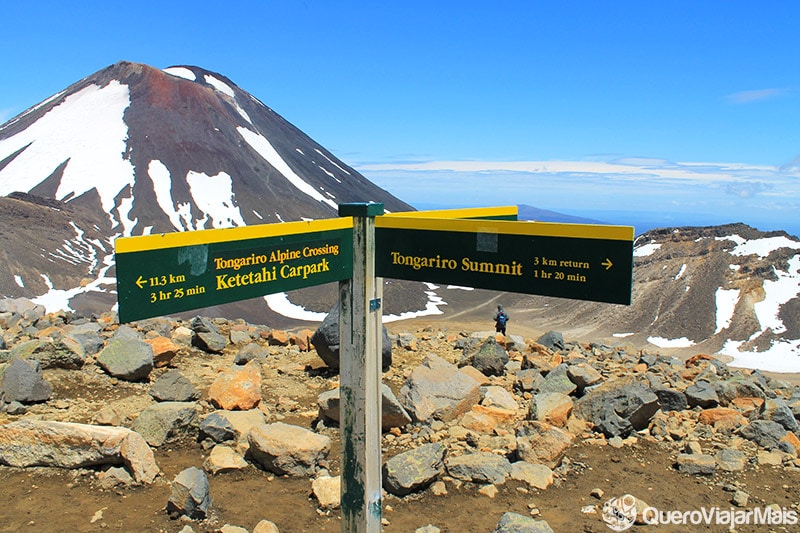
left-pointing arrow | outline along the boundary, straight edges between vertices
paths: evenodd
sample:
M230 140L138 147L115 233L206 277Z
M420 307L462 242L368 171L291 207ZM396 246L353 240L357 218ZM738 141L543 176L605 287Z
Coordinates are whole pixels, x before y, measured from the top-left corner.
M140 289L144 286L148 284L147 280L145 279L141 276L139 276L135 283Z

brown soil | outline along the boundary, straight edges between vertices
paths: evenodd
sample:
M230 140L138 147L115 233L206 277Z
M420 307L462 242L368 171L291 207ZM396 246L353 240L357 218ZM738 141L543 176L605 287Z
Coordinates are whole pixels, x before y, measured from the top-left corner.
M537 512L557 532L610 532L599 513L587 514L581 509L592 505L599 511L606 500L629 493L663 511L695 511L715 507L730 510L733 485L751 494L747 509L774 504L797 512L800 473L779 467L749 466L744 472L719 474L708 477L683 475L673 468L679 445L653 442L643 438L636 445L617 448L579 440L569 451L555 485L541 492L516 481L505 482L493 498L477 492L479 487L445 478L447 495L435 495L429 491L403 498L384 496L384 532L408 533L431 523L445 533L491 532L504 512L511 511L525 515ZM116 531L179 532L187 523L197 532L217 531L227 523L251 530L263 519L274 522L282 533L340 531L339 511L319 511L311 492L311 480L277 477L251 465L242 471L209 476L213 514L202 522L170 518L165 509L170 493L170 483L181 470L193 466L201 468L207 454L199 443L188 439L155 449L156 460L163 473L153 485L102 489L92 469L72 470L0 467L0 531ZM44 376L54 387L54 397L48 403L32 407L27 416L89 423L98 410L110 404L133 415L151 402L146 385L116 382L91 365L80 371L47 370ZM316 416L316 398L330 383L314 352L304 353L278 348L264 367L263 409L286 422L309 427ZM218 368L231 364L233 352L214 357L193 351L181 354L173 363L191 380L208 385ZM393 368L385 378L396 391L404 376L434 345L424 342L419 352L396 352ZM658 531L726 531L725 525L662 526L635 526L630 532L649 528ZM748 526L737 526L736 531L791 531L794 526ZM332 475L339 474L339 447L335 444L329 457ZM453 360L457 353L440 345L439 354ZM0 413L0 424L17 418ZM592 497L593 488L603 490L602 498ZM384 458L398 451L384 446Z
M437 497L428 492L403 499L385 496L383 516L388 522L382 531L407 533L431 523L445 532L492 532L503 512L510 511L528 515L533 505L556 532L611 532L598 514L585 514L580 509L593 505L600 509L606 499L631 493L660 510L694 511L715 506L728 511L733 493L725 490L725 485L736 485L751 494L748 508L775 503L790 510L797 502L798 473L769 466L710 478L683 475L673 469L674 452L652 443L619 449L583 443L572 448L567 456L574 464L574 469L545 491L530 490L518 482L506 482L493 499L478 493L476 486L447 484L447 495ZM0 482L4 501L0 521L0 531L47 531L126 531L179 532L187 522L170 519L164 509L170 493L168 482L182 469L203 464L199 448L191 442L155 452L165 477L153 486L104 490L98 488L90 470L70 471L46 468L23 469L0 468ZM338 512L320 512L310 494L310 482L306 479L279 478L251 467L243 471L209 477L214 509L211 518L203 522L189 522L195 531L215 531L227 522L251 530L262 518L274 522L282 532L340 531ZM724 531L726 526L660 526L656 531ZM765 531L765 526L739 526L737 532ZM590 495L597 487L605 492L601 500ZM790 526L771 531L793 531ZM635 531L652 526L634 526Z

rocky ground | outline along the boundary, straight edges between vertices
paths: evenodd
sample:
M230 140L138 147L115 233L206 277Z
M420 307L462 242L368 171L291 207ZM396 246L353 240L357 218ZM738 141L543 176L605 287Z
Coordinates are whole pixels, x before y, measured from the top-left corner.
M800 510L800 466L797 418L800 414L800 390L795 379L735 370L708 356L680 359L626 347L578 342L553 333L533 338L495 338L493 333L449 325L389 324L392 365L385 374L384 421L391 420L383 433L384 483L384 532L600 531L720 531L732 529L736 531L795 531ZM153 319L121 327L110 314L90 320L65 314L46 315L32 304L6 302L0 309L0 360L2 407L0 414L0 531L340 531L337 491L340 449L335 404L338 376L308 343L313 331L286 331L234 321ZM279 459L269 444L288 434L291 460ZM672 524L645 525L656 518Z

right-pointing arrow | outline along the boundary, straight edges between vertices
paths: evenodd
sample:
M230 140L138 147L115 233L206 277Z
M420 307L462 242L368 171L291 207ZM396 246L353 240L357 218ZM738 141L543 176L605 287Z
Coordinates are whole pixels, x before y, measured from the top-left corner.
M606 258L605 262L601 263L604 267L605 265L606 270L609 270L613 265L613 264L610 259Z

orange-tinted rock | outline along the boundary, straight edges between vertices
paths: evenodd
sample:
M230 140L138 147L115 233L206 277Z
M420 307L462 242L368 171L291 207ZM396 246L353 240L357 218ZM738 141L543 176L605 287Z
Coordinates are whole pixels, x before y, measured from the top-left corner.
M311 338L315 332L309 329L304 329L292 335L289 341L293 344L297 346L299 350L303 352L308 351L312 348Z
M491 382L490 378L471 365L467 365L459 369L458 371L467 375L471 377L481 385L485 385Z
M752 413L759 413L763 410L764 402L764 398L752 397L743 397L739 398L733 398L729 404L741 412L744 416L749 418Z
M274 329L269 332L267 340L270 345L287 346L290 344L290 337L288 332L281 330L276 330Z
M689 381L694 381L695 377L701 373L701 369L694 367L681 370L680 374L683 379Z
M693 366L697 366L701 361L710 361L714 358L709 355L700 353L702 354L697 354L691 357L686 360L685 365L688 368Z
M136 480L145 483L152 483L159 472L153 453L142 435L129 429L120 427L100 426L66 422L31 420L20 420L8 424L0 425L0 463L16 467L47 466L66 468L79 468L87 465L116 464L124 464Z
M540 346L547 352L538 352L531 354L525 354L523 362L523 368L535 368L544 374L547 374L558 366L564 361L560 354L550 352L546 347L539 345L535 346Z
M219 375L209 389L210 402L217 407L228 410L248 410L257 406L261 399L261 376L259 362L252 361L243 367L235 367L227 370Z
M741 413L735 409L722 407L717 407L704 410L698 416L698 422L712 426L718 430L731 431L747 423L747 421Z
M473 406L472 411L478 413L484 414L494 419L500 424L508 423L513 421L517 415L516 411L494 406L486 406L478 404L478 405Z
M544 464L550 468L555 468L559 463L563 455L573 440L573 435L564 430L543 422L527 422L517 427L517 452L520 459L532 463Z
M35 337L40 339L44 339L48 338L53 339L60 339L63 335L63 331L61 328L54 326L50 326L46 328L36 332Z
M154 366L158 368L167 366L173 358L178 354L179 346L170 339L162 336L158 336L150 339L145 339L145 342L150 345L153 351Z
M568 395L556 392L544 393L535 395L532 401L531 406L532 413L536 420L549 423L559 427L565 427L574 406L572 398Z
M498 423L495 419L485 413L478 412L473 409L473 411L468 412L461 418L460 425L470 430L481 433L488 433L492 431L497 427Z
M550 349L545 346L533 341L528 342L528 346L533 353L539 355L546 356L550 356L554 354Z
M793 446L795 450L800 454L800 439L795 433L790 431L785 434L780 440L787 442Z

